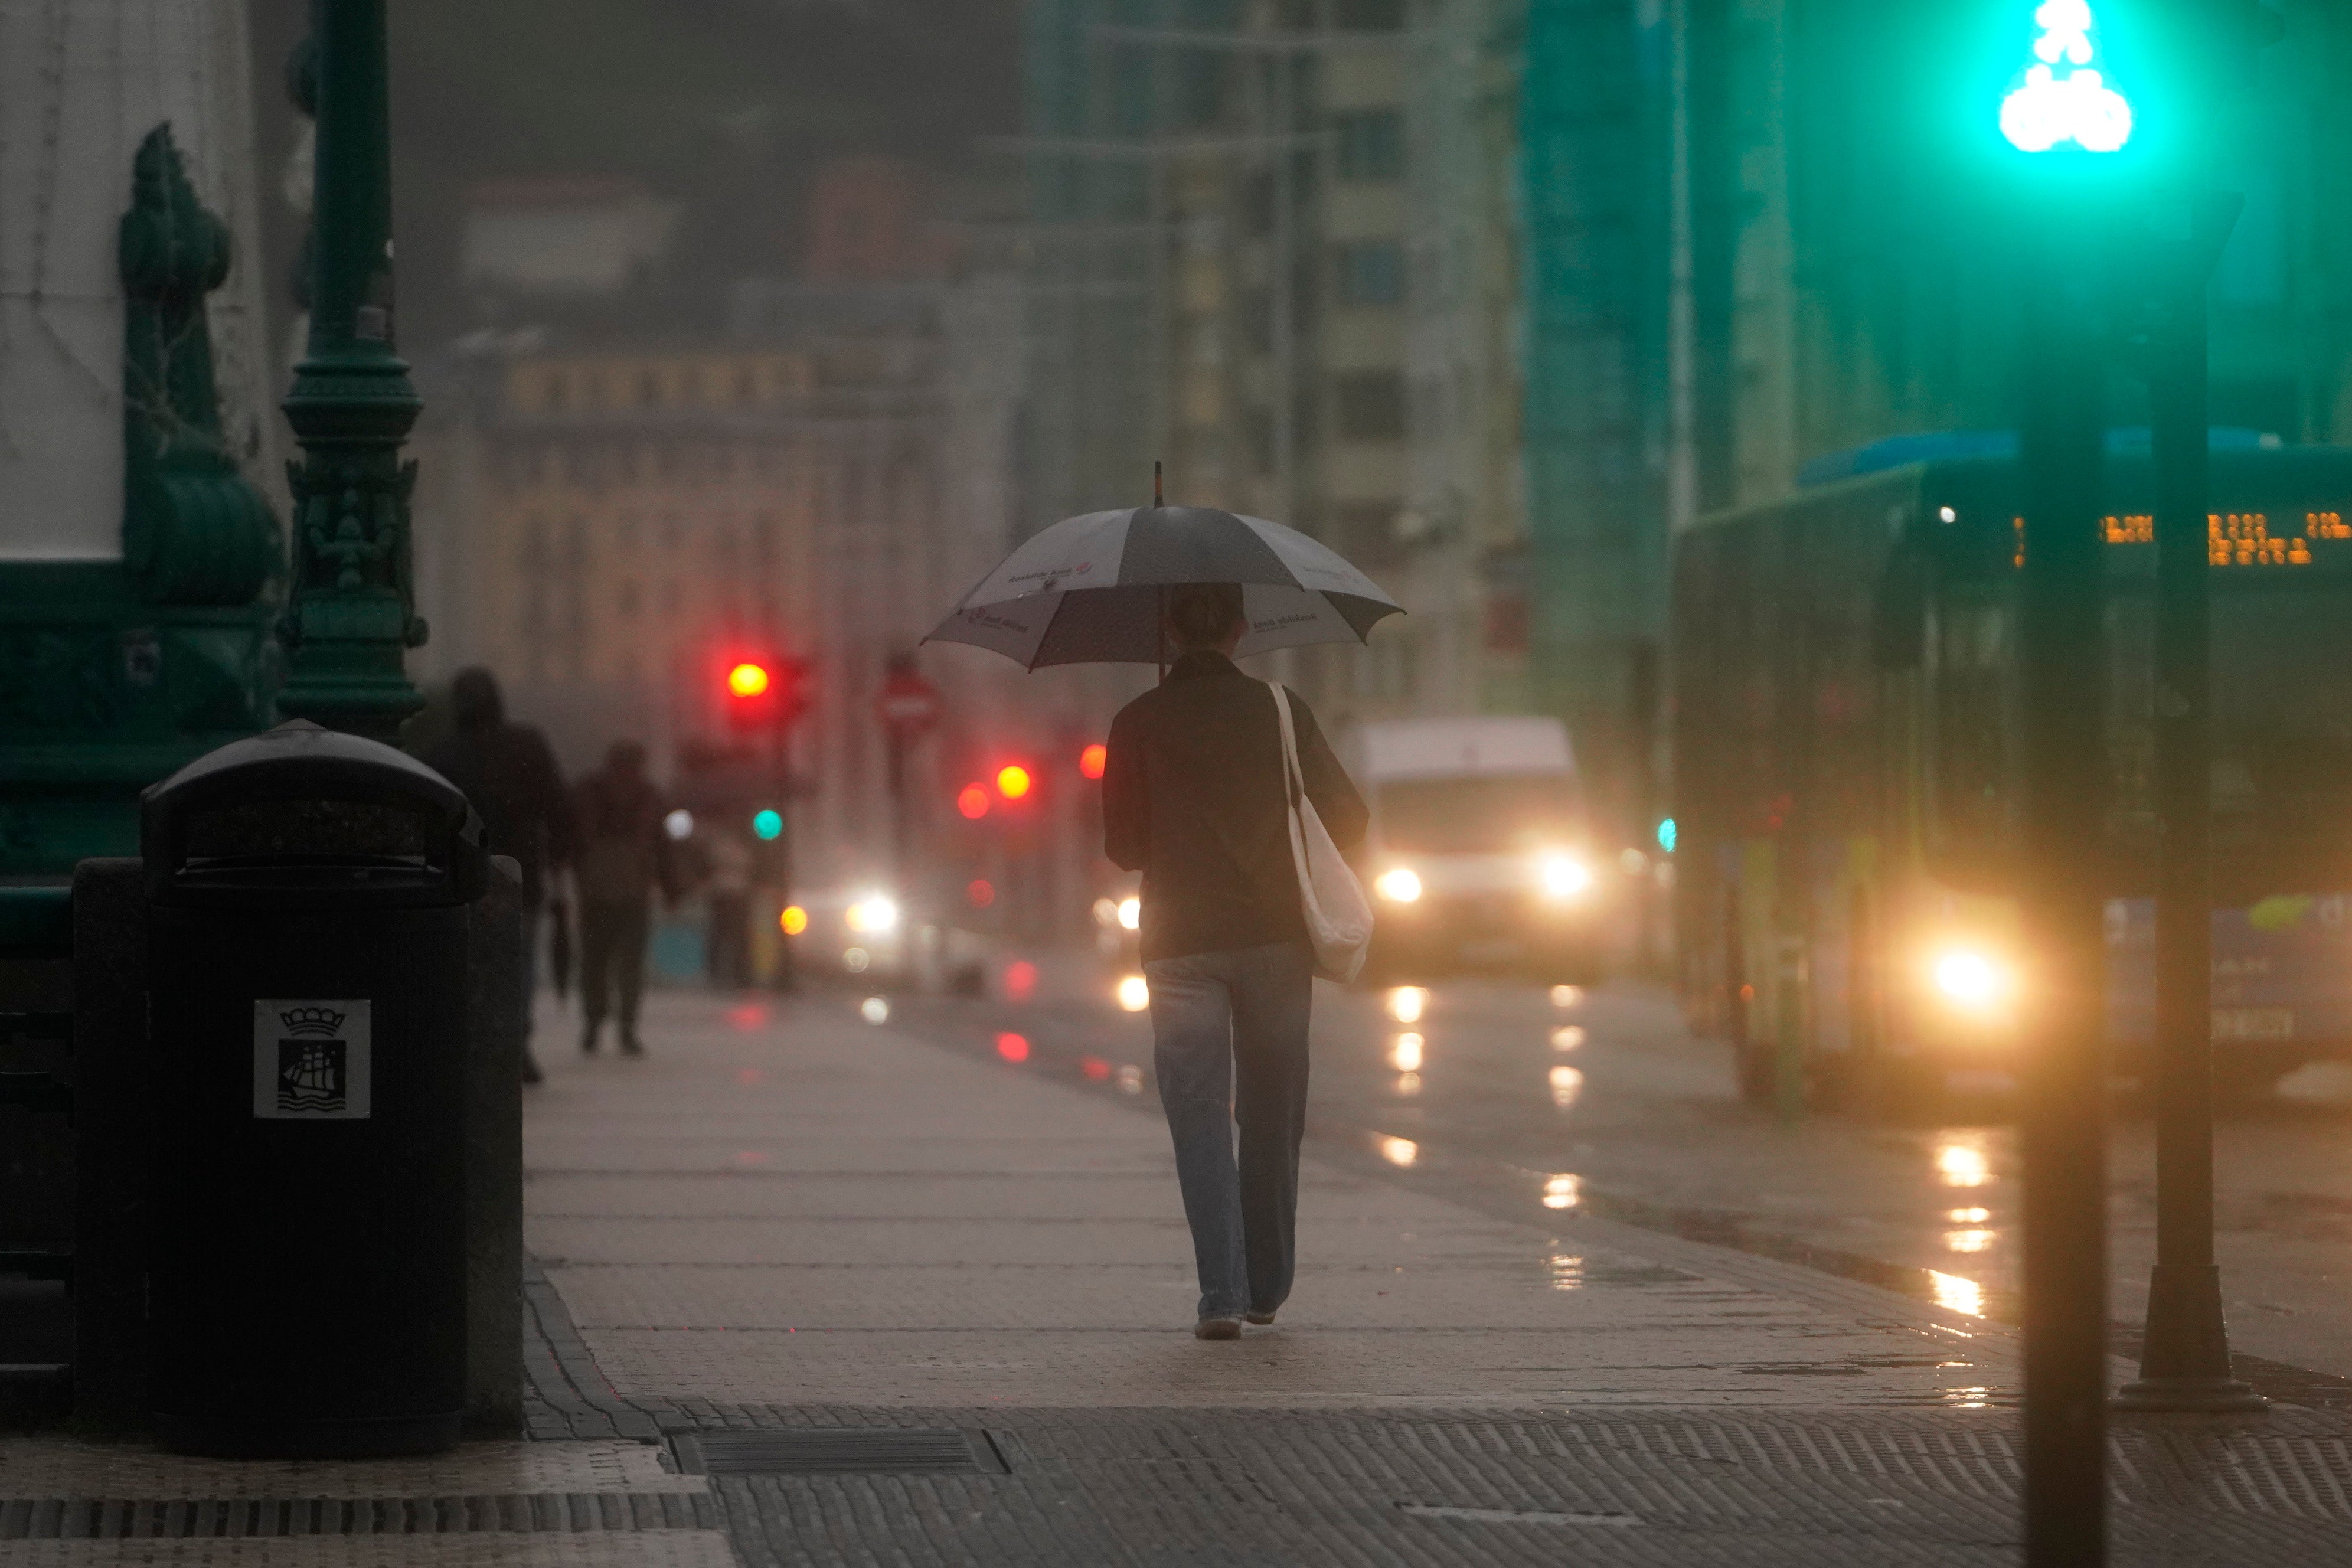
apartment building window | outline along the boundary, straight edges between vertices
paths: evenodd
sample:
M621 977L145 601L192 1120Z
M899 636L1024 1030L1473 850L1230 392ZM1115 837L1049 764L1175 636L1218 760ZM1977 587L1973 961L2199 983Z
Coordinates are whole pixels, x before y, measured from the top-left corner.
M1404 159L1404 134L1402 110L1391 109L1346 111L1333 117L1338 138L1338 174L1341 180L1366 182L1393 182L1402 178Z
M1404 258L1401 242L1381 240L1341 244L1336 247L1339 300L1344 305L1365 306L1393 305L1402 301L1404 292Z
M1377 441L1402 439L1405 430L1402 377L1394 370L1348 373L1336 377L1334 386L1338 436L1341 440Z

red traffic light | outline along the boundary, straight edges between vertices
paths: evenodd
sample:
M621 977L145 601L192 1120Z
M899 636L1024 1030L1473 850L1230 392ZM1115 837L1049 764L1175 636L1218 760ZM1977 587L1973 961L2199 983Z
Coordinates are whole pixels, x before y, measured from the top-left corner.
M966 784L958 794L956 803L960 812L965 818L976 820L985 816L991 808L990 796L985 787L977 782Z
M720 683L727 721L730 727L742 732L772 730L791 723L806 710L807 660L761 652L725 654L719 661Z
M1080 754L1078 766L1082 776L1091 780L1098 780L1103 776L1107 763L1107 747L1101 743L1094 743L1085 746Z
M1033 784L1032 775L1024 765L1010 763L999 770L995 777L998 793L1008 802L1023 799L1030 793Z

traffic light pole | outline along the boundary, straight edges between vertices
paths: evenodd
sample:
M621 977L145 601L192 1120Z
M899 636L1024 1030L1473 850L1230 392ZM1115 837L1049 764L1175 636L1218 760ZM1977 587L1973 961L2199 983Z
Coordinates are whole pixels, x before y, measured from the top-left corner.
M2020 1119L2023 1173L2024 1529L2029 1568L2095 1568L2105 1561L2106 1289L2103 845L2105 763L2102 725L2084 720L2105 712L2100 542L2104 363L2095 331L2092 269L2086 267L2098 222L2082 191L2052 187L2021 225L2024 415L2020 433L2024 521L2019 612L2021 678L2021 880L2031 1003Z
M772 759L776 784L774 810L778 819L778 831L772 842L772 864L779 906L788 908L792 905L794 877L792 827L793 783L790 742L793 716L780 700L772 732ZM775 991L790 994L797 990L797 973L793 942L788 936L778 942L773 984Z
M2154 784L2159 824L2156 896L2157 1260L2152 1269L2140 1377L2119 1391L2116 1403L2126 1409L2221 1412L2261 1409L2265 1401L2232 1377L2213 1240L2210 1000L2209 499L2207 280L2241 205L2238 197L2204 194L2192 198L2187 242L2163 247L2147 343L2156 495Z

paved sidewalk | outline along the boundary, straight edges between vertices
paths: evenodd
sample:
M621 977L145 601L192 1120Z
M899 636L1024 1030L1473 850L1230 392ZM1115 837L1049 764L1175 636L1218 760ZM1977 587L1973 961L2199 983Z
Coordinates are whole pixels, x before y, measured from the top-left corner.
M1144 1089L1103 1062L1062 1080L972 1011L924 1004L921 1038L860 1021L851 997L774 1004L665 995L648 1018L649 1058L583 1059L550 1043L528 1125L529 1242L545 1278L535 1289L540 1430L573 1438L666 1436L680 1467L709 1477L739 1560L765 1563L2014 1563L2016 1342L2001 1327L1852 1282L1561 1209L1531 1225L1496 1219L1379 1174L1379 1161L1310 1161L1303 1182L1300 1281L1280 1325L1222 1344L1189 1337L1194 1287L1164 1130ZM2336 1413L2284 1409L2251 1425L2136 1426L2117 1440L2118 1562L2189 1563L2352 1556L2352 1425Z

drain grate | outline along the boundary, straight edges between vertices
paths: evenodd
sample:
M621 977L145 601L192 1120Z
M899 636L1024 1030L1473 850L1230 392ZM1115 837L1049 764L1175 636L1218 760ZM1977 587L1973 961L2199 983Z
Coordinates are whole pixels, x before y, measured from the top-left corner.
M901 1473L913 1474L1003 1474L1011 1468L988 1433L949 1428L860 1428L842 1427L700 1432L674 1438L682 1470L689 1474L738 1475Z

